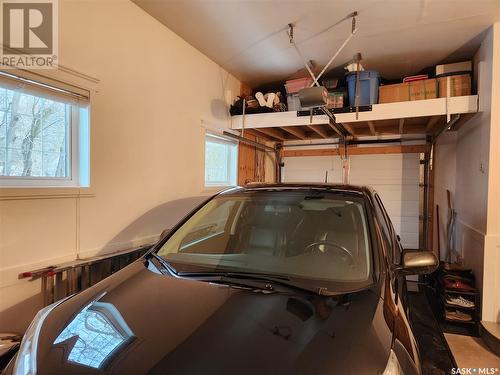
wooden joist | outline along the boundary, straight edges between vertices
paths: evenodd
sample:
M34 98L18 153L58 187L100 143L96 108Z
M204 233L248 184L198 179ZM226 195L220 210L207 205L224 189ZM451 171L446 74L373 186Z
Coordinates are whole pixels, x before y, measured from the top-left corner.
M405 119L404 118L400 118L402 119L399 119L399 134L403 134L404 127L404 123Z
M392 146L370 147L363 147L349 146L347 150L348 155L359 155L382 154L416 153L426 152L425 145L404 145L402 146ZM283 153L283 157L319 156L336 156L340 155L338 148L331 148L327 149L304 149L290 150L284 149Z
M354 130L353 126L352 126L348 123L343 123L344 128L348 131L351 136L355 137L356 135L355 131Z
M319 135L324 138L329 138L328 134L324 128L320 125L308 125L309 128Z
M377 134L374 122L370 121L367 121L368 126L372 135L376 135Z
M285 131L298 138L299 139L304 140L307 138L304 131L298 127L291 126L289 127L281 127L280 129L284 130Z
M441 116L432 116L427 123L426 128L426 133L427 133L431 132L434 126L438 121L440 117Z
M335 126L330 123L328 123L328 125L334 132L334 137L338 137L338 134L336 129Z
M253 129L251 130L256 131L280 141L284 141L285 139L284 135L278 130L274 128L256 128L258 129Z
M259 132L255 129L245 129L244 134L247 135L247 134L270 141L276 141L278 140L273 137L270 137L270 136L261 132Z

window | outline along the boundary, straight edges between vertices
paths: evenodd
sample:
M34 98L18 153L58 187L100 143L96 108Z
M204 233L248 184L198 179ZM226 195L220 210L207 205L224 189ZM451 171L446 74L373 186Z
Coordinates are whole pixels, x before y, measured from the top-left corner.
M237 142L221 136L207 133L205 137L205 187L216 187L233 186L237 184Z
M60 90L6 73L0 72L0 186L15 187L60 186L88 186L89 180L89 132L88 109L74 97Z

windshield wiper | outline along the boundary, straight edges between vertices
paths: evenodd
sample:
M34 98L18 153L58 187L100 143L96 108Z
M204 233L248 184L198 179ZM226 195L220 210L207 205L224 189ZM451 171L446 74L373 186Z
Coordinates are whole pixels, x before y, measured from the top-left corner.
M322 295L326 295L330 294L324 288L310 287L305 286L301 283L295 282L285 275L268 274L247 272L229 271L177 271L166 259L153 252L146 255L154 258L157 262L173 276L197 279L201 281L227 283L227 284L249 286L252 288L258 288L263 290L272 291L274 290L273 284L278 284L284 286L302 290L311 293ZM262 283L267 283L264 286L260 285Z
M176 269L167 261L156 253L154 252L152 252L147 255L152 257L159 262L161 266L167 270L170 274L174 275L178 275L178 273Z
M236 278L241 279L245 279L279 281L290 281L290 278L288 276L272 274L256 273L250 272L228 271L185 271L183 272L179 272L177 276L186 277L204 277L219 276Z
M189 277L198 278L205 281L212 281L215 279L218 281L231 281L238 280L236 281L244 285L244 281L259 282L264 282L268 284L264 288L270 291L274 289L272 283L303 290L314 293L318 293L318 288L310 288L296 282L293 282L288 276L271 274L254 273L231 271L208 271L206 272L180 272L176 275L180 277Z

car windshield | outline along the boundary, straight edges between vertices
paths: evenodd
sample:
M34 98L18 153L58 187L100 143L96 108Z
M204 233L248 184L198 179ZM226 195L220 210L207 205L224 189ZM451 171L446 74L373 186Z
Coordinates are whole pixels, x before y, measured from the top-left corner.
M178 229L170 237L158 251L159 255L172 264L185 270L187 265L202 267L205 272L225 271L258 273L327 282L341 282L356 283L369 281L371 262L370 237L364 201L362 196L312 190L308 191L254 191L219 195L208 202Z

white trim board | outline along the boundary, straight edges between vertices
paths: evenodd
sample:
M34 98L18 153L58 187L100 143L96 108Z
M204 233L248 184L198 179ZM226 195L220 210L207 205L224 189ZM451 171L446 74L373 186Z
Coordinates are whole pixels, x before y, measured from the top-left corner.
M350 123L396 119L460 114L470 113L474 113L478 111L478 95L464 96L391 103L374 104L371 111L359 112L357 119L355 113L341 113L335 114L337 123ZM312 119L308 116L304 116L298 117L296 111L289 111L285 112L280 112L256 114L245 115L244 124L245 129L316 125L328 124L328 117L324 115L313 116ZM231 116L231 129L242 129L243 125L243 115Z

